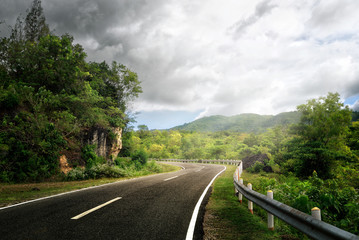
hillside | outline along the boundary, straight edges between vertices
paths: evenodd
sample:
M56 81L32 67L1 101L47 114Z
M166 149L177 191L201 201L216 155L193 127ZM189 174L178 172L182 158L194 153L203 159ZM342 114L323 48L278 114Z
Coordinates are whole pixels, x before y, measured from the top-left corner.
M300 118L300 114L297 112L286 112L276 115L243 114L228 117L219 115L207 117L202 118L189 123L184 124L173 128L170 130L180 130L195 131L204 132L227 131L244 132L251 133L249 132L258 133L263 132L267 129L273 127L277 125L287 125L299 122Z

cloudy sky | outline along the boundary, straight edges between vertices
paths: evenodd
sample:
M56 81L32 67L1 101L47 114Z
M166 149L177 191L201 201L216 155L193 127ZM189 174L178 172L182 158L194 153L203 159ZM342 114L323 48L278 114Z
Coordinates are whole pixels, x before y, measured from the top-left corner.
M164 129L188 122L200 117L220 114L228 116L243 113L276 114L282 112L295 110L297 105L304 103L309 99L324 96L329 92L339 92L344 102L359 111L359 0L351 0L181 0L43 0L42 3L47 21L56 34L70 33L84 47L90 61L116 61L124 64L137 73L142 84L143 92L133 104L133 111L140 112L135 125L145 124L151 129ZM0 0L0 19L5 20L7 24L13 25L17 16L21 13L25 15L26 10L31 4L32 0ZM3 24L0 34L4 35L7 31Z

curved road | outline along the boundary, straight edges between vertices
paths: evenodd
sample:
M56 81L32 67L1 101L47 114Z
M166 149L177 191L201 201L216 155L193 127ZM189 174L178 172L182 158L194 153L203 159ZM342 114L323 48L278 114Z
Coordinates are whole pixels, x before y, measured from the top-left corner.
M156 175L123 181L81 191L71 193L8 208L0 209L0 239L137 239L185 239L191 218L195 207L202 194L210 182L224 167L219 165L171 163L185 168L180 171ZM193 239L202 239L201 232L201 220L197 223Z

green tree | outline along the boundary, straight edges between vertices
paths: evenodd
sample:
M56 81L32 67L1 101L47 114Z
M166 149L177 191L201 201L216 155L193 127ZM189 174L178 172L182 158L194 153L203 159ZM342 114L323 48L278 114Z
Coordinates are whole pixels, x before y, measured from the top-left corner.
M321 97L318 99L313 99L304 104L297 107L298 111L302 114L300 123L293 128L294 132L298 137L290 142L288 147L289 151L286 157L288 159L294 159L296 172L299 176L306 177L310 176L315 169L320 177L326 178L330 177L330 171L333 167L336 160L347 159L347 149L345 145L345 139L348 132L351 121L351 112L347 106L340 102L340 98L338 93L330 93L325 97Z
M301 122L296 126L296 131L304 141L317 141L323 143L324 145L333 147L343 143L348 132L351 121L351 110L340 101L340 97L338 93L328 93L327 97L321 97L317 99L308 100L307 104L300 105L296 108L301 114Z
M31 7L27 12L27 16L26 16L24 29L25 35L26 40L32 42L40 40L40 38L45 36L49 34L50 33L48 25L46 24L46 20L43 11L40 0L34 0L32 3Z
M350 148L351 149L356 151L359 152L359 121L356 121L355 123L354 121L350 127L350 131L348 135L347 141Z
M146 137L149 136L149 132L150 134L148 127L145 125L139 125L138 128L138 134L141 139Z
M160 144L153 143L148 150L150 157L155 158L159 158L163 157L163 153L165 149L165 146Z
M178 156L179 152L180 152L181 142L182 137L180 133L177 131L171 131L167 145L168 151Z
M91 87L95 90L102 96L107 99L110 98L114 107L119 108L123 112L127 111L128 103L139 96L137 95L143 91L140 85L137 74L133 72L125 66L114 61L110 67L106 62L98 63L92 62L88 64L88 70L89 74L87 79L90 83Z
M259 137L256 135L252 133L248 136L248 137L244 139L243 143L250 147L252 147L256 145L258 146L260 143Z

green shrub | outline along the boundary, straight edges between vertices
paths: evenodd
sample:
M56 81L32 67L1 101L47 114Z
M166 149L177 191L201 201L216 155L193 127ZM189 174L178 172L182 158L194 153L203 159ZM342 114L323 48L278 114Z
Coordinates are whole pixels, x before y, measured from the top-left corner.
M146 168L148 171L156 173L160 173L162 170L162 169L155 161L151 161L147 164Z
M69 181L80 180L90 179L109 178L117 178L126 176L130 175L126 172L127 171L116 166L111 166L107 164L98 164L88 168L84 169L80 168L75 168L68 172L66 176L65 175L65 180Z
M0 167L1 174L0 181L5 182L39 181L48 178L57 173L59 169L58 162L59 153L65 142L59 131L56 129L54 124L47 122L47 117L41 114L37 114L21 112L12 118L4 116L0 130L0 152L1 156ZM36 117L37 121L31 121L35 119Z
M6 89L1 88L0 91L0 108L3 109L9 109L9 110L13 109L18 105L20 101L19 98L15 92L15 90L13 86L9 86L9 88L5 90Z
M315 203L312 201L310 201L308 196L306 195L299 195L295 200L292 206L293 207L303 212L308 214L310 213L312 208L315 207Z
M324 180L318 177L318 174L314 171L311 177L307 180L303 181L296 177L279 175L277 179L257 176L253 179L251 179L254 190L266 195L267 190L272 190L274 194L274 199L284 203L308 214L311 212L311 208L316 207L321 208L322 220L350 232L357 234L359 233L358 225L359 227L359 196L358 191L352 187L348 187L346 184L335 179L330 179Z
M84 169L80 168L75 168L73 169L67 173L66 177L65 175L65 180L70 181L80 180L84 180L87 179Z
M147 163L148 157L147 153L143 150L138 150L131 156L133 163L134 161L136 165L140 164L141 165L145 165Z
M106 161L102 158L97 156L95 152L96 145L85 145L82 149L81 156L84 161L85 159L86 164L86 168L89 169L96 165L101 164L102 164Z
M262 162L256 161L254 165L246 170L252 173L258 173L263 170L264 166L265 166Z
M124 168L128 167L132 164L131 159L132 158L121 157L117 157L114 162L116 166L121 167L119 168Z
M85 173L88 178L90 178L95 179L108 177L109 178L117 178L127 176L126 171L116 166L110 166L107 164L99 164L85 170Z

